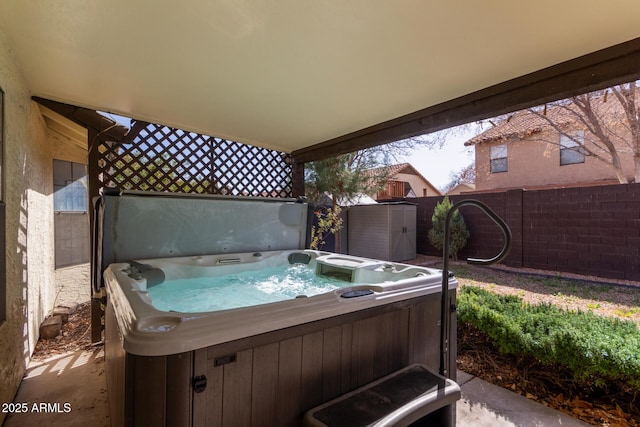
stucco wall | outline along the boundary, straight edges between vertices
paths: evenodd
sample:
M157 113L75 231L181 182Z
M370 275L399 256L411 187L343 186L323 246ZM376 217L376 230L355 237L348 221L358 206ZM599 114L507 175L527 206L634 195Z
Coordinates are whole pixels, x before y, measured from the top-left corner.
M411 186L415 193L416 197L431 196L439 195L439 191L429 183L426 182L416 175L410 174L399 173L393 177L395 179L401 181L409 182ZM427 189L427 195L423 194L423 189Z
M6 282L7 286L6 319L0 326L0 402L11 402L22 378L28 360L37 341L39 325L53 306L55 295L52 276L53 269L52 184L52 147L46 134L36 104L30 99L31 95L17 63L13 57L3 31L0 27L0 86L5 94L5 114L4 149L6 220ZM0 424L4 419L5 414L0 413Z
M552 185L566 185L583 182L588 183L605 180L616 180L615 172L602 162L591 156L586 156L584 163L560 165L560 148L557 142L553 144L548 141L559 141L558 133L552 132L544 132L528 139L508 142L508 172L490 173L490 147L503 143L482 143L475 146L476 154L476 190L480 191L493 189L522 188ZM622 144L618 143L625 173L630 180L633 176L633 155Z
M56 269L54 275L56 294L55 305L61 305L76 302L78 303L89 302L91 298L90 283L90 263Z

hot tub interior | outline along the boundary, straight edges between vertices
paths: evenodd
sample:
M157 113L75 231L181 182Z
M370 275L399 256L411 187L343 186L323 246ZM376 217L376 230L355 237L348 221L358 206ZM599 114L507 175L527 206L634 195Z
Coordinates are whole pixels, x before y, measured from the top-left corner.
M145 297L146 301L161 311L185 312L204 312L230 309L270 303L295 298L304 298L334 291L343 298L361 297L382 291L385 286L418 277L439 276L439 271L422 267L373 260L318 251L294 251L258 252L216 256L201 256L131 261L122 271L135 281L135 286Z

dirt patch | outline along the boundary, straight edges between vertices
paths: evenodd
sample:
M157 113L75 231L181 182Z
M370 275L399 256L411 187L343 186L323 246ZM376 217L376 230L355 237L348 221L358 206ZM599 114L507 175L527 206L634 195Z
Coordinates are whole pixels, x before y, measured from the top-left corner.
M458 327L458 369L531 399L593 425L600 426L629 426L636 427L640 425L639 391L621 382L608 382L602 385L598 385L592 382L578 382L574 380L571 371L560 366L543 364L531 357L520 357L502 354L495 348L488 337L469 325L461 324Z
M67 323L62 325L61 333L55 338L47 340L41 339L37 342L32 358L33 361L41 361L60 354L92 348L91 341L91 303L85 303L79 305L74 313L69 315L69 319Z

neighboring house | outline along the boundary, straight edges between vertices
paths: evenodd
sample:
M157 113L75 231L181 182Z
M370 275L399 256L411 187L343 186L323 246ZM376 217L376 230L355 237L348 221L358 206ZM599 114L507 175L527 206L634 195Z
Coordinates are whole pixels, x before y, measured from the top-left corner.
M458 195L470 192L472 192L476 190L476 188L475 184L467 183L460 183L446 193L446 195Z
M396 198L409 198L433 196L440 196L443 194L435 187L409 163L402 163L381 168L372 169L368 171L371 176L379 176L382 169L387 168L386 172L388 177L385 187L376 193L371 195L375 200L380 201Z
M520 111L499 122L495 126L465 142L466 146L475 146L476 178L476 191L516 188L544 188L614 184L619 182L613 169L595 157L587 155L580 149L580 145L596 150L584 125L572 114L564 112L556 107L550 107L545 113L564 130L562 134L556 130L543 118L529 111ZM621 158L624 175L631 181L634 175L633 154L627 145L618 138L615 143ZM610 101L602 109L601 114L606 114L609 125L614 122L621 109L618 103ZM619 126L619 135L625 135L626 130ZM608 153L600 151L603 156L607 157Z

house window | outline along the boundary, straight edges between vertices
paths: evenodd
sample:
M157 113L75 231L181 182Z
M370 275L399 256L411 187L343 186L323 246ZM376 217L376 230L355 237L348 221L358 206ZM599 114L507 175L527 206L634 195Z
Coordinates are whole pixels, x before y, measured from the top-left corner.
M507 146L508 145L504 144L502 145L492 146L490 149L490 169L491 173L506 172L508 171Z
M59 212L86 212L88 203L87 178L86 166L82 164L59 160L54 160L53 168L54 174L54 211Z
M88 205L87 174L85 165L61 160L54 160L53 168L54 194L54 212L55 264L56 268L88 263L90 259L90 243L89 222L87 213Z
M584 130L571 133L570 135L560 134L560 165L565 165L576 164L585 162L584 145Z

